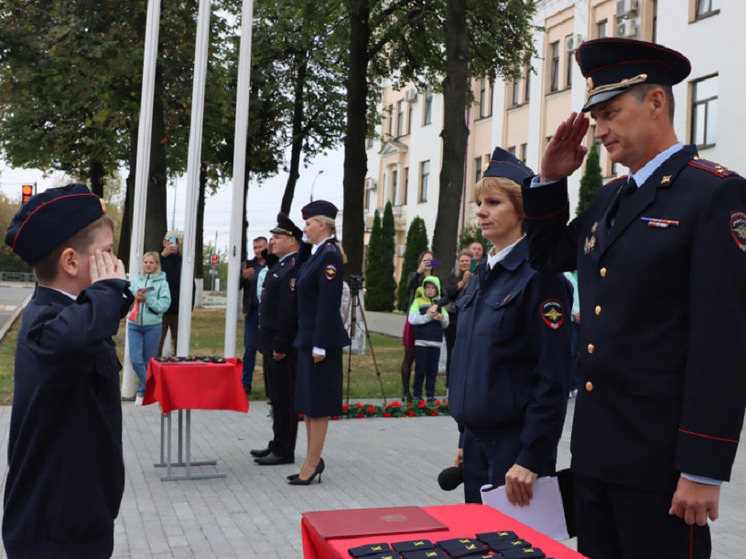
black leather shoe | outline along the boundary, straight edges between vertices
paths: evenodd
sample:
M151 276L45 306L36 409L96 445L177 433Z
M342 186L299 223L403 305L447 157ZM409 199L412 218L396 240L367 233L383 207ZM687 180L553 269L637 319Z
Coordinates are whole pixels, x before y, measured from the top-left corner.
M250 453L252 457L259 458L266 457L272 453L272 450L269 448L266 448L262 449L254 449L250 450Z
M283 457L272 452L268 455L264 457L255 458L254 462L259 465L266 466L278 465L285 464L294 464L294 457Z

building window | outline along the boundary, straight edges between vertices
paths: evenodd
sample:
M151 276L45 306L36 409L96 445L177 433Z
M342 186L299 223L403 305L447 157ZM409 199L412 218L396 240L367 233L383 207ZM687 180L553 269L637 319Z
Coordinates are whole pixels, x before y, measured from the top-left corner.
M520 89L521 83L519 79L514 79L512 86L512 105L518 105L520 102Z
M514 155L516 154L516 148L515 146L511 146L507 148L507 151Z
M711 16L719 13L720 9L720 0L696 0L696 11L695 13L696 19L699 19Z
M426 125L432 124L432 115L433 95L432 90L428 89L425 93L425 97L423 119L423 126Z
M393 136L393 124L394 120L393 105L389 105L387 110L388 114L387 132L389 137Z
M398 185L398 171L394 169L391 174L391 201L393 206L399 205L397 196L398 192L397 193Z
M409 102L408 104L407 102L407 125L406 129L408 134L411 134L412 126L413 104L413 102Z
M480 85L479 99L480 105L480 118L490 117L492 113L492 102L491 87L487 78L480 78Z
M482 177L482 157L480 156L481 157L477 157L474 159L475 171L475 184L479 182L479 181Z
M402 182L403 182L400 199L400 205L407 205L408 191L409 168L405 167L403 170L403 174L404 174Z
M420 183L419 202L422 203L427 202L428 198L428 187L430 172L430 161L425 161L420 163Z
M570 50L566 54L566 87L569 88L572 86L573 62L574 62L574 51Z
M525 78L524 95L524 101L528 102L530 99L530 93L531 75L532 71L529 66L526 70Z
M699 147L710 147L716 143L717 116L718 84L718 76L716 75L693 82L692 86L692 116L691 121L692 125L691 136L692 142Z
M524 164L526 163L527 155L527 143L524 143L520 145L519 158Z
M550 92L558 91L559 83L560 50L559 40L550 44L550 50L551 54L550 59Z
M602 38L607 37L607 20L599 21L596 25L596 38Z
M400 137L404 135L405 113L404 101L397 101L397 137Z

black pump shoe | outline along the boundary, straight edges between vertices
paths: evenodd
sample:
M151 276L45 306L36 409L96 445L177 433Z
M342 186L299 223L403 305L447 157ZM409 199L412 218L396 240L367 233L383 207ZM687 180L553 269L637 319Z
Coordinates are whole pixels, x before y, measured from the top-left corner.
M289 485L310 485L318 474L318 482L321 483L321 475L325 468L323 457L320 461L311 477L305 480L301 478L299 474L294 478L289 480Z

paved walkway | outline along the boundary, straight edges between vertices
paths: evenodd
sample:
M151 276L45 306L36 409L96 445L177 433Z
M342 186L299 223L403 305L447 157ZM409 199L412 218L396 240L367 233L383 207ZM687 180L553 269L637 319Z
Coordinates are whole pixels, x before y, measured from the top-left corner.
M171 482L163 482L164 469L153 467L159 460L159 415L157 406L138 407L124 403L125 432L123 441L126 460L126 489L116 529L114 558L201 558L259 558L302 557L300 522L303 511L411 505L426 506L462 502L462 491L442 492L435 481L440 470L451 465L458 435L451 417L373 418L332 421L324 454L327 466L321 483L306 487L289 486L284 476L297 471L297 465L262 467L254 465L248 450L264 446L271 432L266 402L252 403L249 413L194 411L193 416L193 460L218 459L217 466L194 467L194 472L226 472L225 478ZM746 546L746 506L746 456L740 452L734 474L735 483L725 484L720 518L713 526L716 558L740 558ZM10 407L0 407L0 448L6 449ZM569 420L560 444L559 467L569 464ZM302 425L298 443L298 465L305 452L305 435ZM5 470L5 450L0 453L0 469Z

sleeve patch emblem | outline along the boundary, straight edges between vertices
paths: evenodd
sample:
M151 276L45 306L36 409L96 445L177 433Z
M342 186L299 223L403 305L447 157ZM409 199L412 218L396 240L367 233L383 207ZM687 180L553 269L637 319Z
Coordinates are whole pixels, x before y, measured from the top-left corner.
M330 264L326 266L325 271L325 276L327 280L332 280L336 277L337 273L337 269L335 265L331 264Z
M291 278L289 281L289 287L291 291L294 291L296 286L296 278Z
M733 211L730 216L730 229L732 236L738 247L742 252L746 252L746 212L742 211Z
M564 312L562 303L558 300L554 299L548 299L541 303L540 307L542 319L548 327L554 330L558 329L562 325L564 318Z

